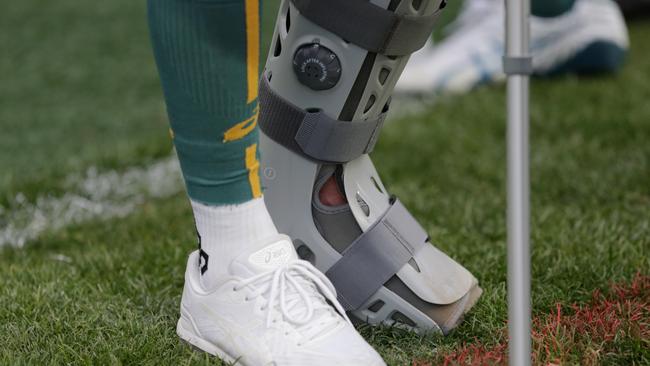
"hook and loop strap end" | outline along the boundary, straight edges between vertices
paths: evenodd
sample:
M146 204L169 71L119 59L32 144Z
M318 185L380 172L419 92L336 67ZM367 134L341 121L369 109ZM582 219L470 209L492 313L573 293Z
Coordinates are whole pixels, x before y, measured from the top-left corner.
M533 64L531 56L518 57L508 56L503 56L503 70L506 75L531 75L533 72Z
M387 113L387 109L377 117L365 120L347 121L340 121L332 118L322 111L309 111L298 107L274 92L269 84L267 76L263 75L259 88L260 111L258 122L261 130L270 138L289 149L312 160L328 163L344 163L355 159L364 154L370 153L374 148Z
M404 56L412 53L423 47L431 34L441 9L426 15L399 15L373 4L366 0L290 0L301 15L323 28L352 43L371 52L392 56Z

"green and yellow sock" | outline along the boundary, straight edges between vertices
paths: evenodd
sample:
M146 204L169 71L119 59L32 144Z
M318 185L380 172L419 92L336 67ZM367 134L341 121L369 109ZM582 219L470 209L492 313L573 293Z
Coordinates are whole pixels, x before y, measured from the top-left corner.
M261 196L259 165L257 118L258 111L257 100L260 48L260 0L148 0L149 25L154 53L162 84L174 142L190 199L210 205L237 204Z

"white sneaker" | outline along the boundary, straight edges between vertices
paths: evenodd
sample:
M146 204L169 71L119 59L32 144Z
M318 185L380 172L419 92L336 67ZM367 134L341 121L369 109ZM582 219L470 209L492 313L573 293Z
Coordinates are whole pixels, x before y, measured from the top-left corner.
M499 0L466 0L462 11L451 27L451 34L432 50L428 47L415 53L409 61L396 87L396 92L404 94L418 94L436 92L463 93L481 84L505 80L502 68L502 59L504 52L504 27L505 11L504 2ZM535 74L544 75L568 72L585 73L612 72L621 66L629 44L627 29L622 15L617 5L611 0L576 0L572 9L557 17L541 17L531 16L531 49Z
M200 286L198 265L199 259L198 250L190 255L185 276L185 284L181 304L181 315L176 330L180 337L191 344L226 361L239 365L256 366L268 365L281 366L314 366L323 365L352 366L385 365L382 359L370 345L356 332L336 298L335 289L328 279L308 262L298 259L290 239L284 235L279 235L266 242L262 249L241 254L231 264L226 278L212 292L205 292Z

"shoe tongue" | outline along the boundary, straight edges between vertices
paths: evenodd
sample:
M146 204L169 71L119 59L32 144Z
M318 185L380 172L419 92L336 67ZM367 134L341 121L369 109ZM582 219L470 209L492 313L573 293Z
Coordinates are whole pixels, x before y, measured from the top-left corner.
M242 253L231 263L231 270L234 275L246 277L275 269L298 258L290 238L286 235L278 234L277 236L269 238L253 246L255 248Z

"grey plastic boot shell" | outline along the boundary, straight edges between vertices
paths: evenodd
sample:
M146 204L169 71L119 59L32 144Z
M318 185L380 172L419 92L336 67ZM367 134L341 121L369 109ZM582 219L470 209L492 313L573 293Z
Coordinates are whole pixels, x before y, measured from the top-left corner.
M359 73L367 60L368 52L339 38L300 16L289 1L285 0L280 8L274 38L265 73L273 90L294 104L305 109L318 109L334 117L340 117ZM420 330L447 332L473 304L481 293L476 280L467 270L428 243L414 255L415 266L406 264L396 275L399 280L391 279L352 313L357 318L372 324L398 324ZM278 229L292 237L300 252L303 245L307 246L316 267L325 273L341 258L341 254L324 239L315 224L312 211L314 187L321 165L280 145L263 134L259 137L262 156L262 175L265 200ZM355 219L361 230L366 231L378 220L389 207L389 196L368 155L343 164L345 193ZM291 60L296 49L301 45L315 42L319 43L336 53L341 61L342 77L336 86L328 90L314 91L300 84L293 72ZM375 55L367 82L351 119L375 118L388 102L393 88L408 58ZM421 304L435 306L454 305L447 319L436 319L422 310ZM439 5L439 1L432 1L417 11L410 1L403 1L395 11L421 13ZM385 8L389 5L389 0L371 2Z

